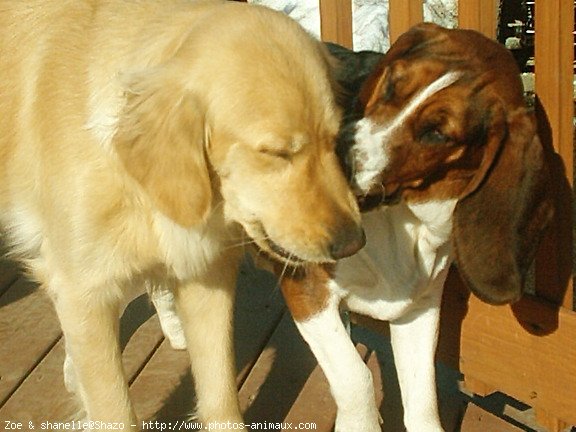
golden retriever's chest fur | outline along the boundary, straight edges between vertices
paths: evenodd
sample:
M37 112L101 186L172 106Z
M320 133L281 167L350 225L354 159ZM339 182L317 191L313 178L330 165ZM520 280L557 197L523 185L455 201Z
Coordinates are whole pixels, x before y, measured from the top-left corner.
M154 226L158 239L158 250L162 256L162 260L168 268L170 274L181 280L185 280L195 275L202 274L213 263L224 247L229 248L234 241L233 233L240 231L234 226L226 226L221 212L216 212L204 227L198 228L183 228L159 213L154 216Z
M25 198L21 199L15 197L11 210L0 212L0 223L6 228L15 252L24 258L37 278L42 280L45 268L60 268L72 281L83 281L83 285L98 286L113 285L128 291L141 291L143 286L132 286L144 279L185 281L205 273L230 241L233 227L226 227L221 214L214 215L203 227L183 228L158 212L140 207L142 204L118 201L102 208L94 207L86 210L92 214L67 214L67 209L53 214L53 223ZM58 224L58 220L65 222Z

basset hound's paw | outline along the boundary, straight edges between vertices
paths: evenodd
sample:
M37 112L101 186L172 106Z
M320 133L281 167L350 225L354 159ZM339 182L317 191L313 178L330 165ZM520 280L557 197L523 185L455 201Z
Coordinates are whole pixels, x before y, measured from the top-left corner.
M369 413L360 412L356 412L352 414L338 414L335 424L335 432L382 432L381 425L382 421L380 416L376 409L372 409Z
M445 432L445 431L439 423L438 423L419 422L419 424L415 424L411 426L406 428L406 432Z

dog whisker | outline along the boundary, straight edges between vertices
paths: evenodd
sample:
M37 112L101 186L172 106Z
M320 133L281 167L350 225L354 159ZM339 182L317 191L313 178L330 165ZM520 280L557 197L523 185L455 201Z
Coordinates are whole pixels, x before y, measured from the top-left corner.
M214 215L216 212L216 211L220 210L220 208L224 206L224 201L222 198L220 201L215 204L212 208L210 212L210 217Z
M248 245L256 244L256 241L254 240L247 240L243 241L239 241L241 242L231 244L227 246L224 250L235 249L233 248L241 247L250 246Z
M349 181L351 185L353 183L357 173L356 162L356 158L354 154L352 152L350 156L351 160L351 168Z
M291 276L294 277L296 273L297 269L297 267L293 266L292 268L292 272Z
M289 265L289 261L285 261L284 265L279 277L278 278L278 285L280 285L285 275ZM293 254L290 254L290 258L291 256Z

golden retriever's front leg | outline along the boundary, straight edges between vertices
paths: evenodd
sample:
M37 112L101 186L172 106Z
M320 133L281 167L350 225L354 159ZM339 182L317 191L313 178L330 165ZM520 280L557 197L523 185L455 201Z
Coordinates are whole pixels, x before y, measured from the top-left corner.
M60 288L54 300L55 307L64 333L67 353L71 362L71 370L74 380L74 390L80 398L86 412L87 420L105 422L122 422L127 430L138 430L137 421L128 396L128 388L121 362L121 353L118 340L118 301L113 294L107 295L105 290L82 292L76 287Z
M236 374L234 358L232 325L235 288L239 258L234 254L221 258L208 270L204 276L181 286L176 289L176 300L177 310L182 322L189 352L197 399L196 417L207 427L208 423L219 422L218 430L238 430L242 420L237 397ZM227 423L230 427L222 427Z

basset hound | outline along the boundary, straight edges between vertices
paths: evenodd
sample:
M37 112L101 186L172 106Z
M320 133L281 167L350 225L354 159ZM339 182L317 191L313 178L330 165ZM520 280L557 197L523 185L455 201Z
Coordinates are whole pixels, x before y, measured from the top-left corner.
M420 24L401 36L367 78L357 96L349 124L343 125L340 146L362 209L367 244L360 252L333 265L311 265L283 274L281 288L300 332L310 346L326 376L338 408L336 432L375 432L381 430L372 377L353 345L340 317L340 308L390 322L391 339L403 401L405 428L412 432L442 431L437 405L434 362L443 286L451 264L455 261L466 284L480 299L495 304L511 303L521 297L526 273L540 237L554 210L547 191L548 171L533 114L526 108L518 70L510 53L502 46L474 31L445 29L431 24ZM357 88L353 77L343 74L342 88ZM347 63L357 60L337 53Z

